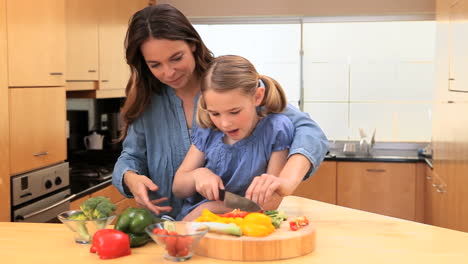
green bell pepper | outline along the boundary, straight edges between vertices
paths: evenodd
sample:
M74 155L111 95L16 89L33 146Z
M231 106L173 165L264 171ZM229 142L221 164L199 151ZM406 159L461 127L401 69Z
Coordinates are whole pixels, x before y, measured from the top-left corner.
M161 222L162 220L156 217L154 217L150 211L144 208L140 208L128 207L119 215L115 225L114 229L121 231L129 235L130 239L130 247L137 247L145 245L151 239L145 231L146 227L154 223Z

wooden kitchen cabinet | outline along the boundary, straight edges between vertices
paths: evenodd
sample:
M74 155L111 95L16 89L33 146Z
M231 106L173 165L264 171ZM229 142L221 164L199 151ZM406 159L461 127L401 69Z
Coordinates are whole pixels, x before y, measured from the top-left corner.
M418 185L424 182L417 180L416 167L416 163L398 163L376 162L338 162L337 167L337 204L348 207L390 216L411 220L417 220L419 202L423 193L418 191Z
M300 184L293 194L293 195L307 198L333 204L336 204L336 182L337 176L336 172L337 166L337 161L324 161L320 166L316 173Z
M7 70L7 57L6 12L6 0L0 0L0 163L1 161L0 170L0 222L6 221L10 221L10 214L11 207L10 196L9 157L9 112L8 93Z
M425 211L425 223L438 226L444 227L448 227L449 223L448 215L447 196L447 186L444 180L442 180L438 174L429 167L427 167L426 171L424 188L425 186L425 205L424 203Z
M111 200L111 202L115 204L117 208L116 210L116 214L120 214L122 211L128 207L139 207L134 199L130 199L123 196L112 184L106 187L89 195L84 196L78 199L71 202L70 205L70 210L79 210L80 205L88 199L92 197L102 196L107 197Z
M52 86L65 86L65 8L63 0L40 0L30 1L6 0L7 23L8 61L8 86L13 87Z
M66 79L74 81L98 81L98 24L99 16L98 1L92 0L65 0L66 16L66 45L67 51L66 55L67 65L67 72Z
M125 97L125 90L129 77L130 72L125 59L125 53L124 42L130 18L137 11L148 5L148 0L102 0L98 1L88 0L67 0L67 63L70 74L67 78L67 89L69 97L104 98ZM77 10L84 10L78 13Z
M451 3L448 8L449 24L449 38L448 42L449 48L449 77L448 88L452 91L459 91L468 92L468 49L465 47L468 47L468 0L456 0Z
M99 25L99 54L100 58L99 62L100 69L99 73L100 81L100 89L118 89L124 92L126 86L130 75L129 67L126 63L125 56L124 42L130 18L137 11L147 6L148 0L135 0L131 1L125 0L102 0L98 2L101 4L101 15Z
M33 88L9 88L10 140L10 174L13 175L42 167L60 162L66 160L66 99L64 87L37 87Z

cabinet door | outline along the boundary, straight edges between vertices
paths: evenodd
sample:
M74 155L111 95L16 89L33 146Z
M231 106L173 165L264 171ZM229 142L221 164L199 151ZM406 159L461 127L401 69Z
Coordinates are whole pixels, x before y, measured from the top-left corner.
M100 7L99 32L99 76L100 80L99 89L119 89L124 90L128 81L130 72L125 60L125 54L124 41L130 18L134 13L147 5L148 1L136 0L129 1L127 0L99 0Z
M336 161L324 161L319 168L315 174L307 179L300 184L293 194L294 195L311 199L329 203L336 204Z
M99 1L89 0L66 0L66 43L67 51L66 55L67 63L67 71L66 80L98 80L98 17L99 11L97 3Z
M337 204L344 206L390 216L411 220L415 220L416 207L416 164L412 163L394 163L352 162L338 162L337 167Z
M8 48L9 86L17 87L26 86L65 86L65 9L63 0L43 0L29 1L7 0L7 18Z
M440 178L436 172L429 168L428 167L426 171L425 192L425 223L442 227L450 228L448 216L449 206L447 198L447 187L445 182Z
M449 9L449 18L450 22L449 33L449 90L456 91L468 92L468 48L467 50L468 42L468 0L458 0L453 2Z
M11 174L16 174L56 163L66 159L66 125L65 88L61 87L50 88L45 86L44 88L15 88L9 89L10 115L10 170Z
M10 221L11 216L10 215L10 188L9 165L9 132L8 96L7 73L7 56L6 33L6 15L5 8L6 4L5 0L0 0L0 161L3 163L0 166L0 202L0 222L5 222Z

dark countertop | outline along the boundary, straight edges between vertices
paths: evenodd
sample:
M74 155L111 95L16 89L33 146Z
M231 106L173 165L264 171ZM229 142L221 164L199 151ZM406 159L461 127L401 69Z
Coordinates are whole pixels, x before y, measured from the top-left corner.
M345 143L352 143L356 144L356 148L359 149L359 142L347 141L339 141L337 142L332 142L330 148L329 152L325 158L328 161L342 161L365 162L402 162L407 163L420 162L424 162L432 168L432 158L430 154L427 154L422 151L429 143L377 143L368 153L357 151L353 153L346 153L343 151Z

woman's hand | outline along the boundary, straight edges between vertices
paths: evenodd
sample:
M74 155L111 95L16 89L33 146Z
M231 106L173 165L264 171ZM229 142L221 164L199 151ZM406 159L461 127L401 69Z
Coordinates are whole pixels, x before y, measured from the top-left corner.
M219 189L224 189L223 183L220 177L212 172L212 171L206 168L200 168L193 171L193 176L195 184L196 191L209 200L216 201L214 200L219 200Z
M158 215L163 212L168 212L172 210L172 207L168 206L155 206L162 202L167 200L167 197L165 197L150 201L148 195L148 190L155 191L158 189L158 186L152 182L149 178L143 175L139 175L132 171L127 171L124 175L124 181L130 190L134 197L136 202L141 206L147 208L153 212Z
M282 179L274 175L268 174L263 174L260 176L256 176L251 183L246 192L245 197L255 202L260 205L266 204L270 201L277 190L281 187L282 183Z

